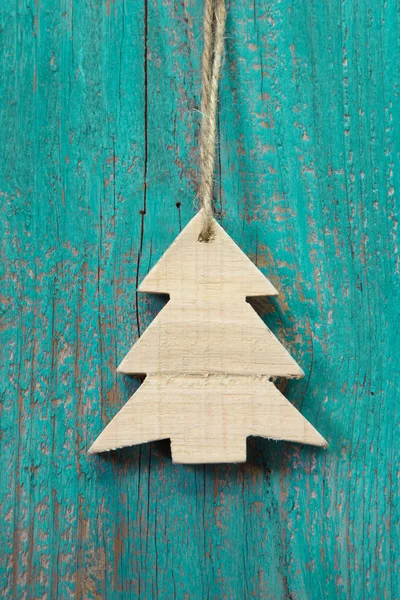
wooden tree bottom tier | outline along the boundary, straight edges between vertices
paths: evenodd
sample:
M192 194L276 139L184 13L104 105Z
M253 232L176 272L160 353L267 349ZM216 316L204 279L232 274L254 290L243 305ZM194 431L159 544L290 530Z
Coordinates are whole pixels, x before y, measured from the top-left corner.
M281 393L266 376L243 376L218 374L202 375L151 374L98 437L90 449L90 454L158 440L170 439L173 462L190 464L203 463L246 462L246 437L254 436L326 447L327 443L317 431Z

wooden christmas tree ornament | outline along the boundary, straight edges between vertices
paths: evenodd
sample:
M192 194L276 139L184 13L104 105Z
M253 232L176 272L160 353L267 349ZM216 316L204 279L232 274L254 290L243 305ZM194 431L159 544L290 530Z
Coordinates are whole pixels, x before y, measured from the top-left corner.
M145 278L139 288L139 292L168 293L170 300L131 349L118 368L121 373L147 375L145 381L99 436L90 449L90 454L167 438L171 440L172 460L177 463L242 462L246 460L246 438L253 435L327 447L326 441L270 381L271 377L301 378L303 371L248 303L246 297L278 295L276 290L213 218L211 224L213 236L207 244L198 240L203 226L203 216L200 212L190 222Z
M242 462L246 460L246 437L255 436L325 446L327 442L278 390L270 379L274 377L301 378L303 371L246 301L247 297L277 295L276 290L213 218L212 202L218 84L222 54L226 14L224 0L205 0L204 33L204 47L202 63L201 142L200 146L201 168L200 200L202 209L190 222L142 282L138 291L169 294L170 300L126 356L118 368L119 372L131 374L147 374L144 383L108 425L90 448L90 454L157 440L170 439L173 462L181 463Z

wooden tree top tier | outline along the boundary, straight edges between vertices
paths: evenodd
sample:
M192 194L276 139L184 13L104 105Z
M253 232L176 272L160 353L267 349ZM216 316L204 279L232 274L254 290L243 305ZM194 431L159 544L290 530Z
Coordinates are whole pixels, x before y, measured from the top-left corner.
M197 241L202 225L202 215L200 211L189 223L151 270L138 288L140 292L167 293L172 298L176 296L192 300L200 296L224 300L228 303L235 296L242 299L253 296L269 296L279 294L274 286L257 268L233 241L218 223L213 218L214 235L211 241L207 243Z

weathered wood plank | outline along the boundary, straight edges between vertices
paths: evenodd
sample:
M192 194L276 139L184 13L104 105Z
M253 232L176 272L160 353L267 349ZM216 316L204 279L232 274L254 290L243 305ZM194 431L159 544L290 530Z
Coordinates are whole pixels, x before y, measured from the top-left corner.
M42 0L36 3L3 3L0 8L1 120L0 168L2 273L1 310L2 407L1 416L1 587L6 598L143 598L238 599L398 598L399 577L398 430L399 359L395 350L400 327L398 235L399 145L399 7L395 0L343 1L230 2L227 29L227 53L221 85L220 148L217 179L223 186L216 203L225 229L273 282L280 294L275 302L256 307L303 368L307 377L287 385L287 396L331 443L328 451L260 440L249 441L249 465L190 467L172 465L166 444L155 443L97 458L85 454L92 440L139 384L114 369L164 302L136 296L136 286L192 216L198 180L198 141L202 3Z

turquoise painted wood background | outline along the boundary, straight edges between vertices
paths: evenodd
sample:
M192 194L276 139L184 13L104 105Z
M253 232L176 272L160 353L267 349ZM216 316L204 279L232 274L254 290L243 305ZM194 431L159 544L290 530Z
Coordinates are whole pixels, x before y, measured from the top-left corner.
M292 599L399 599L398 409L400 384L399 181L400 135L400 9L397 0L231 0L229 8L221 97L216 206L221 224L281 292L262 316L306 371L305 380L287 384L286 395L331 443L328 451L250 438L246 465L188 467L171 464L168 442L153 443L97 457L87 456L87 448L136 388L139 381L115 374L115 367L164 303L160 298L136 296L136 286L195 212L199 175L198 147L203 3L197 0L18 0L0 2L1 70L0 171L2 275L1 310L1 588L6 599L195 600Z

